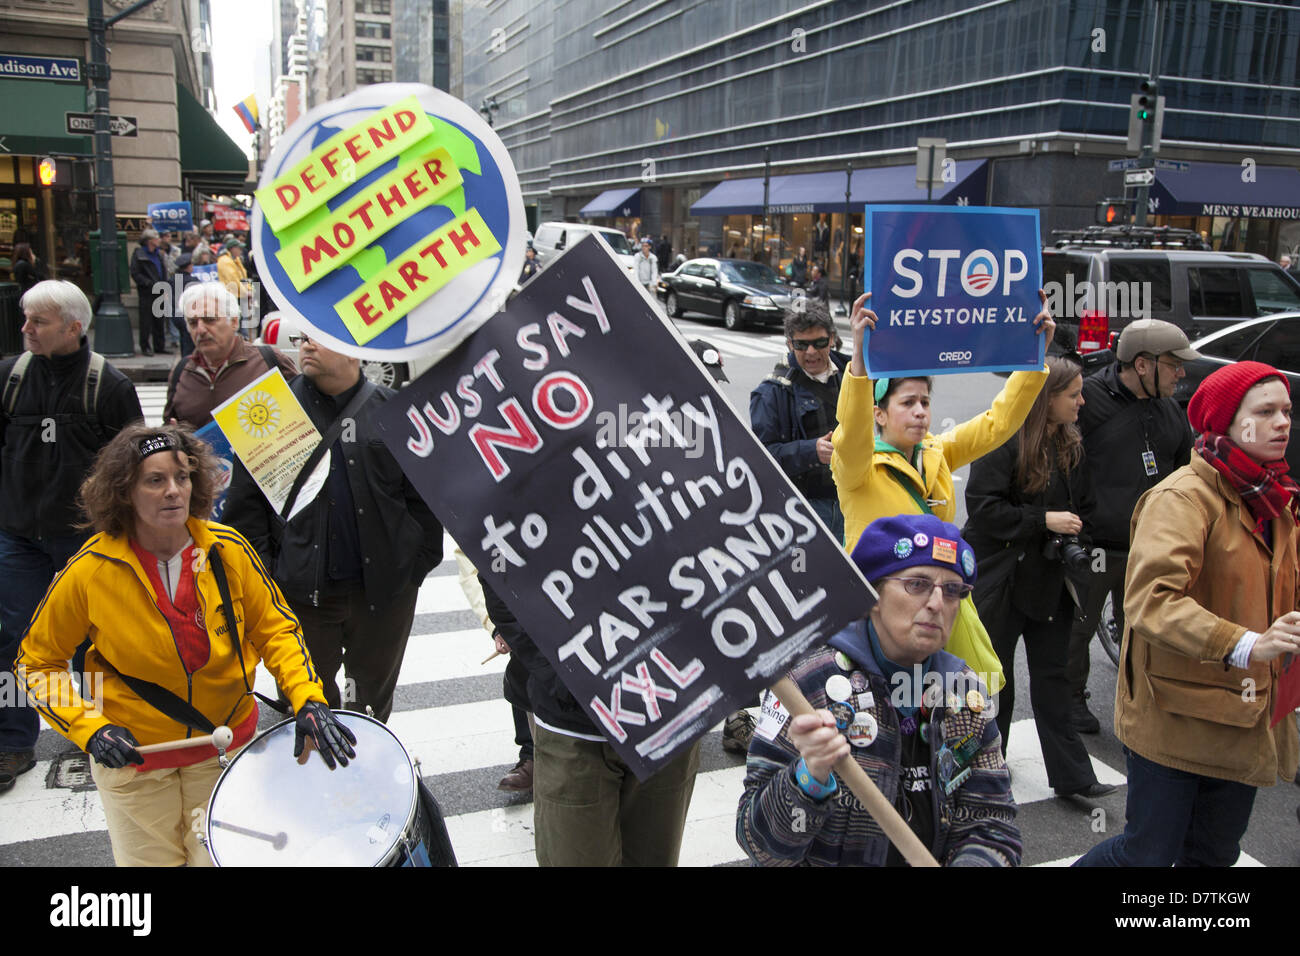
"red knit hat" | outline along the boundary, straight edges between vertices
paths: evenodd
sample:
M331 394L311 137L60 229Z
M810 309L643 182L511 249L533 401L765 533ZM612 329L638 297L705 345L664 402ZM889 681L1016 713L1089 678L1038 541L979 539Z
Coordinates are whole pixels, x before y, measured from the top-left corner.
M1188 418L1193 428L1200 433L1226 434L1247 392L1260 381L1273 377L1280 379L1290 395L1289 384L1285 376L1272 366L1254 361L1240 361L1218 369L1202 381L1188 405Z

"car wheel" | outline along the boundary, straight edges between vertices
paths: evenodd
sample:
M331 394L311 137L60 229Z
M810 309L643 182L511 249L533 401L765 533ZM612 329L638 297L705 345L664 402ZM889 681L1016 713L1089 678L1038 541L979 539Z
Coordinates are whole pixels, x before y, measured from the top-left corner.
M675 292L669 291L666 301L666 308L669 316L673 318L681 317L682 313L678 299Z
M1095 632L1103 648L1113 664L1118 666L1122 640L1117 623L1114 616L1112 596L1108 594L1103 605Z
M406 381L406 365L402 363L395 363L383 361L362 361L362 372L368 380L377 385L389 388L397 388Z
M725 328L732 331L738 331L744 328L744 323L740 313L739 304L733 300L727 302L724 311L723 319Z

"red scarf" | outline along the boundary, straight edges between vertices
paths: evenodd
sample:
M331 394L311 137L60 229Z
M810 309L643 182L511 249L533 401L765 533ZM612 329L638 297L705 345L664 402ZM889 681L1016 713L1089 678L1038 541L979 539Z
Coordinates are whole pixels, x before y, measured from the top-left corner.
M1265 526L1285 510L1289 510L1300 524L1300 486L1288 475L1289 467L1285 459L1264 463L1257 462L1225 435L1207 432L1196 438L1195 450L1223 476L1240 496L1256 522L1254 532L1263 534Z

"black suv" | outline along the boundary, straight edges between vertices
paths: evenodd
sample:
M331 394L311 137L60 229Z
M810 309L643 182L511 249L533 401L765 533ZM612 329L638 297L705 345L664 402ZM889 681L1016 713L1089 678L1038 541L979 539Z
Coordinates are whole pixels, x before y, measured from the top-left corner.
M1057 242L1042 252L1043 280L1058 327L1056 338L1062 349L1074 348L1084 355L1107 348L1112 338L1133 319L1148 317L1173 322L1195 339L1242 320L1278 312L1300 310L1300 282L1267 259L1251 253L1213 252L1195 232L1165 227L1118 226L1057 233Z

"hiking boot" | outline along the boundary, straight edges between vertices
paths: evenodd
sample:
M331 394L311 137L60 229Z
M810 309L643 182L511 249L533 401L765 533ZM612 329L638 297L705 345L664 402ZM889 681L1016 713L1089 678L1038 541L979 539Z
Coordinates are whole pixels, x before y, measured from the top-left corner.
M1069 716L1070 726L1080 734L1099 734L1101 726L1099 720L1088 708L1085 697L1075 697L1072 702Z
M526 759L518 762L501 780L498 785L499 790L510 792L531 792L533 785L534 759Z
M15 785L17 776L35 767L35 753L33 748L19 751L0 751L0 792L4 792L10 789Z
M739 710L728 717L724 723L722 734L722 745L725 750L736 753L746 754L756 726L755 718L744 710Z

